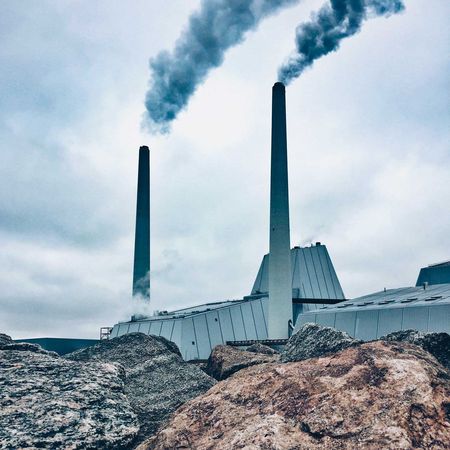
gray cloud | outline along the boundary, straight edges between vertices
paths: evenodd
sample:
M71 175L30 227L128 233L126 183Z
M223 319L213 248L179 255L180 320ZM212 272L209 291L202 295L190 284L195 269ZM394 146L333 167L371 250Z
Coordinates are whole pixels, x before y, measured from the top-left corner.
M178 39L172 52L163 51L150 61L151 76L150 87L147 93L145 103L147 111L147 125L153 130L164 132L168 131L170 124L187 104L199 84L203 82L211 69L220 66L224 59L225 51L243 41L246 32L256 28L262 19L277 12L282 8L296 4L300 0L203 0L199 11L193 14L189 19L189 23L187 28Z
M311 20L298 26L296 32L296 52L278 69L278 79L287 85L315 61L325 55L338 49L342 40L359 32L364 20L371 16L388 16L402 11L404 7L401 0L331 0L330 5L324 5L318 12L313 14Z

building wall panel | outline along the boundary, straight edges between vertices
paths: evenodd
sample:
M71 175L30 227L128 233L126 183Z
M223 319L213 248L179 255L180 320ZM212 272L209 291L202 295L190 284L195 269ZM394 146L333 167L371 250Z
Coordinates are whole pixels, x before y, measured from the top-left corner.
M211 346L205 314L201 314L193 318L194 327L196 338L196 342L200 359L206 359L209 357L211 350Z
M120 325L119 324L115 324L111 332L110 337L111 339L117 337Z
M255 321L256 326L257 338L260 339L267 339L268 334L264 318L263 309L262 305L261 300L255 300L250 303Z
M119 328L117 336L121 336L128 333L129 325L129 323L124 323L119 325Z
M170 340L176 344L180 350L181 352L182 340L182 321L183 319L179 320L175 320L174 322L174 326L172 332L171 338Z
M428 307L411 307L407 308L404 308L403 315L403 321L402 328L403 330L412 329L427 332L428 326Z
M213 311L206 314L207 323L208 327L211 348L213 348L217 345L223 344L224 342L222 336L219 320L218 311Z
M150 327L151 323L150 321L144 321L146 322L142 322L139 328L139 332L141 332L147 335L149 334Z
M250 302L245 303L241 304L241 308L245 329L246 335L248 340L256 340L257 336L254 319L252 309L250 305Z
M430 307L428 330L430 332L445 332L450 334L450 305L444 305L440 306L436 305L437 306Z
M378 325L377 338L384 336L392 332L402 330L402 322L403 310L400 308L390 308L388 309L381 309L379 312Z
M335 328L347 332L350 336L354 337L355 333L356 317L356 312L340 312L336 314Z
M149 334L152 335L159 336L160 334L162 323L161 319L156 321L152 321L151 324Z
M375 310L369 310L365 311L357 311L356 316L355 338L366 341L376 339L378 324L378 317L379 311Z
M304 325L306 323L315 323L316 317L317 316L313 314L303 315L305 314L300 314L297 319L297 320L294 332L298 331L300 327Z
M233 326L235 336L236 340L246 340L247 338L246 336L241 309L239 305L235 305L230 308L230 310Z
M173 320L168 320L163 322L161 327L160 336L170 340L171 335L174 322Z
M225 343L228 341L234 341L235 339L232 322L231 317L230 308L223 308L218 311L219 321L220 319L220 325L223 337Z
M191 318L185 318L182 322L182 342L180 350L181 350L183 358L187 360L199 359L199 351L198 353L196 338L194 330L193 319Z
M131 333L138 332L139 327L140 323L138 322L131 322L129 325L129 327L127 333Z
M316 314L308 314L309 317L311 317L311 320L308 319L307 322L311 322L311 321L315 320L316 323L320 325L330 327L334 327L335 325L336 317L336 313L318 313Z

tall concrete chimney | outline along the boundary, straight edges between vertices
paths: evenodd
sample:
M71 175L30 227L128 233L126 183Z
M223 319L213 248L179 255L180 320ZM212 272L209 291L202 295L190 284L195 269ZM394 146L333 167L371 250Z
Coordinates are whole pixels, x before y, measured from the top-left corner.
M149 179L150 175L149 170L149 148L146 146L141 146L139 150L138 184L137 189L136 223L135 234L134 262L133 279L133 296L138 295L150 301L150 278L149 274L150 268L150 190Z
M292 288L290 250L289 203L288 192L288 177L287 154L285 89L285 87L281 82L276 82L272 90L272 125L270 211L269 283L268 334L269 339L277 339L288 338L289 332L289 320L293 319L292 304Z

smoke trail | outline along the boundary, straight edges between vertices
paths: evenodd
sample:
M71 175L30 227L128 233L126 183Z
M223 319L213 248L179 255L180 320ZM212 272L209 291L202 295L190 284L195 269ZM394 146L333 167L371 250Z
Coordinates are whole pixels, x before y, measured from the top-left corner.
M155 58L150 60L151 80L149 89L146 95L145 105L148 113L147 124L152 131L168 132L170 124L187 104L199 84L203 82L211 68L221 66L226 50L242 42L245 32L256 28L261 19L273 14L285 7L296 4L299 0L202 0L201 9L190 17L188 26L176 42L174 50L170 53L165 51L158 54Z
M360 29L364 20L370 17L379 16L389 16L405 9L401 0L330 0L330 5L323 6L318 13L313 14L310 22L299 25L296 30L296 52L278 69L278 79L286 85L296 78L308 67L312 65L314 61L327 54L338 49L341 40L357 33Z

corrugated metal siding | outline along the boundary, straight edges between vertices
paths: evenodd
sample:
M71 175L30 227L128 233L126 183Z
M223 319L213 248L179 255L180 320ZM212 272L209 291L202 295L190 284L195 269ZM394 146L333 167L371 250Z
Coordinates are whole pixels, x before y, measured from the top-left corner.
M255 339L267 339L267 325L264 311L267 306L268 299L264 297L240 302L228 303L221 307L190 314L184 317L170 316L157 316L141 321L121 323L114 326L111 334L112 338L130 332L140 332L164 337L176 343L180 349L184 359L207 359L215 345L224 344L228 341Z
M344 299L345 297L335 271L327 250L325 245L316 245L309 247L296 247L291 250L291 260L292 280L293 298L299 298L336 299ZM268 281L269 255L265 255L260 266L251 294L268 293Z
M305 312L299 315L296 326L296 330L308 321L326 326L331 326L344 331L361 340L368 340L375 339L395 331L410 329L426 332L445 332L450 333L450 284L428 286L425 290L420 287L413 287L394 289L379 292L343 302L336 305L328 305L313 312Z

